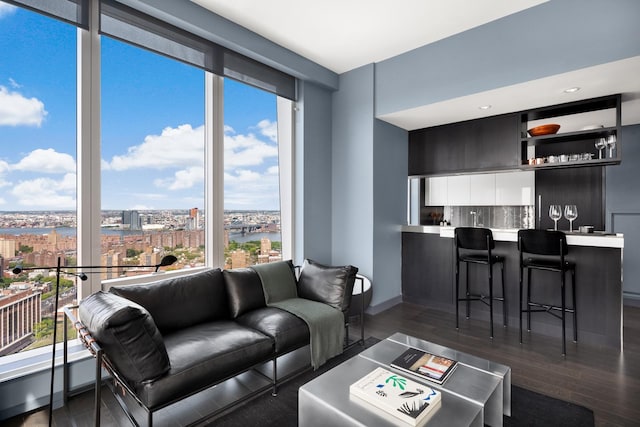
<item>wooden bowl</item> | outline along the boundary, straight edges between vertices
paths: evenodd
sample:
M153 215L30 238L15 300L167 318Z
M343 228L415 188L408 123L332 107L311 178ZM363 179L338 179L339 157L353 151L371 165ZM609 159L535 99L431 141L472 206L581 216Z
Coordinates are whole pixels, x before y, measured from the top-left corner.
M528 132L532 137L537 136L548 135L557 133L560 128L560 124L545 124L529 129Z

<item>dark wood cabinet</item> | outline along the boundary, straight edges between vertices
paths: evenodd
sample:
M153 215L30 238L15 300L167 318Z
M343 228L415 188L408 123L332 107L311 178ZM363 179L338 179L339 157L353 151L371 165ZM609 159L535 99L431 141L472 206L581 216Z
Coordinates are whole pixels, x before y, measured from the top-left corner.
M578 218L572 222L574 231L581 225L592 225L597 230L605 230L604 197L604 167L583 167L581 168L553 169L551 168L536 170L535 177L536 194L541 198L536 197L536 214L540 213L540 218L536 217L536 227L543 229L552 229L554 225L548 214L550 204L557 204L563 206L567 204L576 204L578 211ZM569 222L564 217L558 221L558 230L569 230Z
M442 238L437 234L406 233L402 234L402 290L403 298L407 301L449 311L454 306L453 281L454 276L453 265L453 239Z
M417 130L410 132L409 137L409 175L433 175L464 172L492 171L517 167L520 163L520 155L517 144L513 143L518 139L520 130L520 117L518 113L513 113Z

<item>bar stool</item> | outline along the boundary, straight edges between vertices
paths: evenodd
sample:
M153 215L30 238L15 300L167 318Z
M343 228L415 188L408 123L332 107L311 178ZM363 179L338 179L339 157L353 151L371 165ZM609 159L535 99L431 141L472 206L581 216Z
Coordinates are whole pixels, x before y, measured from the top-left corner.
M469 227L456 227L454 233L455 257L456 255L455 268L456 314L456 329L459 329L459 302L466 301L466 318L470 318L470 302L479 301L489 306L490 318L490 338L494 337L493 324L493 301L498 300L503 302L503 325L507 326L507 307L504 277L504 257L492 254L495 244L491 230L487 228ZM469 288L469 264L479 264L488 266L488 297L482 294L471 294ZM493 266L498 263L501 265L502 297L493 297ZM465 295L462 299L459 294L459 282L460 262L464 262L466 266L466 290Z
M518 243L520 262L520 343L522 343L522 313L527 312L527 329L531 332L531 312L545 312L562 320L562 356L566 355L566 339L565 335L566 313L573 313L574 342L577 342L577 325L575 279L575 264L565 259L568 252L568 247L565 234L560 231L534 230L518 230ZM560 306L531 301L531 270L540 270L560 273L560 286L561 302ZM565 283L568 270L572 275L571 289L573 308L566 308ZM527 269L527 285L526 308L523 309L523 271ZM561 315L554 313L554 311L560 311ZM536 255L539 257L532 257L528 255Z

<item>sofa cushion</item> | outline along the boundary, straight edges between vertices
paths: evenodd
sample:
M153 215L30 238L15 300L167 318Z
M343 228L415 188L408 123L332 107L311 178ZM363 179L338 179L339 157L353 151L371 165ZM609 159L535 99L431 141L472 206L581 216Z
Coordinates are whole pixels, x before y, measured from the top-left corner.
M204 322L220 319L228 319L228 300L221 269L211 269L202 272L160 281L145 284L116 286L109 288L111 292L135 302L146 308L153 318L158 328L162 334Z
M298 293L299 297L325 303L339 310L345 311L350 307L351 300L355 278L358 269L350 265L342 266L327 266L308 259L304 261L298 282Z
M149 313L141 306L117 295L99 291L82 300L79 305L79 318L102 348L118 372L126 379L134 383L139 383L159 377L171 369L169 359L162 337Z
M281 261L265 264L259 264L251 267L257 272L261 280L265 298L267 305L271 303L278 302L283 300L297 297L296 281L293 264L290 260L288 261Z
M233 319L247 312L258 308L265 307L265 298L260 278L254 269L248 268L235 268L237 269L224 270L223 274L229 300L230 317Z
M266 307L250 311L238 317L236 321L240 324L257 330L273 339L276 353L280 354L311 343L309 329L305 321L295 315L275 307Z
M273 352L273 344L271 339L257 331L240 325L233 321L224 320L204 323L169 334L164 337L171 364L169 373L155 381L142 384L137 388L136 393L147 406L153 409L175 399L205 388L229 377L237 374L257 364L271 359Z

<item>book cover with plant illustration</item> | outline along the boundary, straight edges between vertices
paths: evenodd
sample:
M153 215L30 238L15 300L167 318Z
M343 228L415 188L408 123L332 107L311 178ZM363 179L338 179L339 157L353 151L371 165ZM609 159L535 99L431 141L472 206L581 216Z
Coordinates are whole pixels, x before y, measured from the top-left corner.
M383 410L387 413L412 425L419 425L425 422L441 405L441 393L429 387L406 378L383 368L379 367L350 386L350 395L372 406Z

